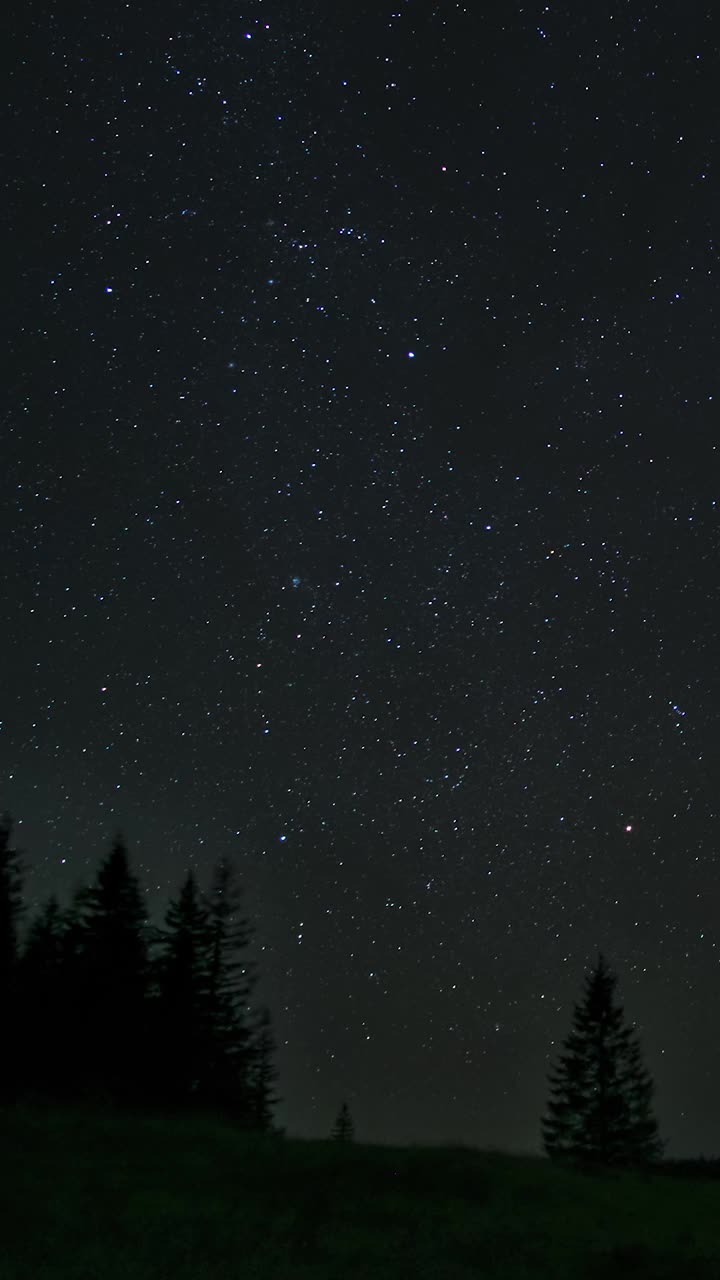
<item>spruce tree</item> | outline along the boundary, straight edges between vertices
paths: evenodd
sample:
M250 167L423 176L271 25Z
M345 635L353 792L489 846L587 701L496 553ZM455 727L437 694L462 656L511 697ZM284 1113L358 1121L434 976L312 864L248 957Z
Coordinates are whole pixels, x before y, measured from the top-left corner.
M85 1089L101 1098L122 1101L140 1098L144 1088L142 1063L148 1026L148 989L149 971L144 908L137 879L130 871L127 851L122 835L117 835L108 858L100 865L95 884L79 899L80 915L76 959L79 1005L84 1021L85 1035L81 1030L84 1058L76 1065Z
M159 953L153 967L155 981L153 1055L153 1073L156 1094L174 1104L184 1105L202 1099L208 1088L209 1065L212 1060L212 1027L210 989L210 957L212 940L208 910L202 900L194 874L190 871L182 885L178 899L170 902L165 917L165 928L159 935Z
M64 1013L66 991L63 972L65 927L62 911L55 896L51 896L31 922L25 938L17 969L22 1092L38 1093L47 1096L61 1096L69 1082L66 1071L67 1029Z
M8 1100L15 1096L20 1070L17 976L18 954L18 926L25 909L22 904L22 870L19 851L11 847L13 822L9 814L0 815L0 1100Z
M90 1033L88 1022L88 994L86 990L85 973L86 930L85 919L90 907L92 892L89 886L75 885L70 904L62 913L61 968L61 992L60 1011L62 1023L62 1051L57 1060L53 1074L63 1094L74 1100L82 1099L88 1083L88 1054L87 1043Z
M663 1151L652 1110L653 1084L642 1063L639 1045L631 1028L623 1026L623 1008L613 1000L617 980L600 953L595 970L585 978L584 1000L574 1006L572 1030L564 1043L565 1052L559 1056L558 1066L549 1073L550 1097L542 1126L544 1149L551 1158L589 1165L617 1166L644 1165L658 1158Z
M18 930L20 919L24 911L22 903L22 871L19 860L19 851L11 847L12 841L13 820L7 812L0 816L0 991L4 994L10 990L18 955Z
M332 1139L337 1142L344 1143L349 1143L354 1141L354 1126L347 1102L343 1101L335 1122L332 1133Z
M235 869L227 858L221 858L215 866L207 902L210 928L210 996L212 1031L212 1053L207 1086L209 1100L237 1121L252 1125L252 1077L255 1055L251 1023L250 998L257 980L255 967L246 954L253 930L242 912L242 894Z
M251 1124L252 1128L261 1132L277 1132L273 1123L273 1108L282 1099L273 1092L278 1073L273 1061L275 1045L271 1027L271 1017L267 1007L262 1007L258 1017L255 1032L255 1055L251 1073L251 1095L252 1099Z

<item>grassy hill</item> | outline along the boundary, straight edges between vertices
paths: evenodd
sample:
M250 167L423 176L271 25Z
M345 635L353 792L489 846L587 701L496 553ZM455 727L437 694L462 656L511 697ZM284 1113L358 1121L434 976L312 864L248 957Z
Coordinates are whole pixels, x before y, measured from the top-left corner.
M557 1168L542 1160L457 1148L392 1148L246 1136L208 1115L181 1120L92 1110L20 1107L0 1112L0 1280L268 1280L361 1280L528 1280L535 1278L598 1280L720 1280L720 1181L673 1176L587 1175Z

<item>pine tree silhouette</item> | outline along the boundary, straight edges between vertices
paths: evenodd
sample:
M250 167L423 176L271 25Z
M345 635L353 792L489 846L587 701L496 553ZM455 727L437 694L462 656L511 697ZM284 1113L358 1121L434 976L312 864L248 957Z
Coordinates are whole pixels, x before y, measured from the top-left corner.
M16 1095L20 1076L19 1007L17 984L18 946L18 926L24 911L22 900L22 872L19 851L11 847L13 823L11 816L6 813L0 816L0 1100L8 1100Z
M61 1098L71 1084L67 1071L67 1027L65 1018L66 976L63 971L65 924L57 898L52 895L30 923L18 963L17 976L20 1051L22 1067L21 1080L23 1092Z
M347 1102L343 1101L334 1124L332 1135L333 1140L343 1143L354 1142L354 1126Z
M547 1154L554 1159L566 1159L585 1165L644 1165L659 1157L663 1150L651 1108L653 1089L651 1078L642 1064L639 1046L632 1030L623 1026L623 1008L614 1002L614 991L617 981L600 953L595 970L585 978L584 1000L574 1006L572 1030L564 1043L565 1053L559 1056L559 1065L549 1073L550 1093L546 1117L542 1121L543 1144Z
M0 979L1 989L5 991L9 989L11 977L14 972L18 953L18 932L19 922L24 910L22 903L22 871L19 861L20 855L18 850L11 848L12 840L13 820L7 812L0 816Z
M255 1034L255 1058L251 1073L252 1115L252 1127L261 1132L278 1132L273 1123L273 1107L282 1099L272 1091L278 1074L273 1062L275 1050L275 1042L272 1034L270 1013L267 1007L263 1007L258 1016Z
M202 1100L207 1091L208 1064L211 1060L211 1040L212 1036L210 966L212 940L209 912L202 900L194 874L189 871L177 899L170 902L165 917L165 929L159 932L159 953L153 962L155 1023L156 1032L153 1038L153 1076L155 1095L179 1106Z
M75 966L78 983L78 1005L84 1019L84 1027L78 1028L84 1058L76 1065L85 1090L104 1100L124 1101L140 1098L144 1089L142 1058L149 1024L148 991L149 967L144 909L137 879L130 871L127 850L122 836L118 833L109 855L100 866L95 884L78 896L77 947Z
M246 954L253 930L242 913L242 894L234 867L225 857L216 864L207 901L211 939L210 950L210 996L212 1029L212 1060L209 1065L208 1092L210 1101L239 1123L252 1125L252 1072L255 1058L250 1009L250 998L257 980L255 967Z
M87 1088L88 1078L87 1040L90 1034L87 1019L88 994L85 981L86 949L86 936L85 917L90 908L92 890L88 886L76 885L69 905L62 913L62 928L60 978L61 995L59 1012L62 1026L62 1047L52 1063L46 1063L52 1072L52 1077L62 1095L73 1100L81 1100Z

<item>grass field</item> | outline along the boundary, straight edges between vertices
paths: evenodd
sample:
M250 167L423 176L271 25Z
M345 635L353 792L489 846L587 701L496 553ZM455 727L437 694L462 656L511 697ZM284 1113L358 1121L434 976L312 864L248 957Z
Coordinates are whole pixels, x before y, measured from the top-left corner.
M0 1280L210 1280L229 1279L416 1280L527 1280L531 1277L592 1280L720 1280L720 1181L662 1176L583 1174L560 1169L543 1160L456 1148L391 1148L243 1136L209 1115L183 1120L87 1110L20 1107L0 1112Z

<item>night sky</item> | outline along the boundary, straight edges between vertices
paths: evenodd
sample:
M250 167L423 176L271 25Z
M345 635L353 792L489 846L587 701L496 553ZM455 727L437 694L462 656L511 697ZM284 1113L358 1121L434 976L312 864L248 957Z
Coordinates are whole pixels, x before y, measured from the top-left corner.
M456 1141L538 1152L547 1075L599 947L606 953L657 1085L656 1112L670 1155L720 1152L719 927L720 488L718 434L718 33L709 4L328 3L133 3L15 6L5 128L4 352L0 796L26 852L28 904L90 881L120 826L155 921L191 866L204 886L219 855L236 860L279 1049L280 1120L292 1135L325 1136L346 1097L361 1141Z

